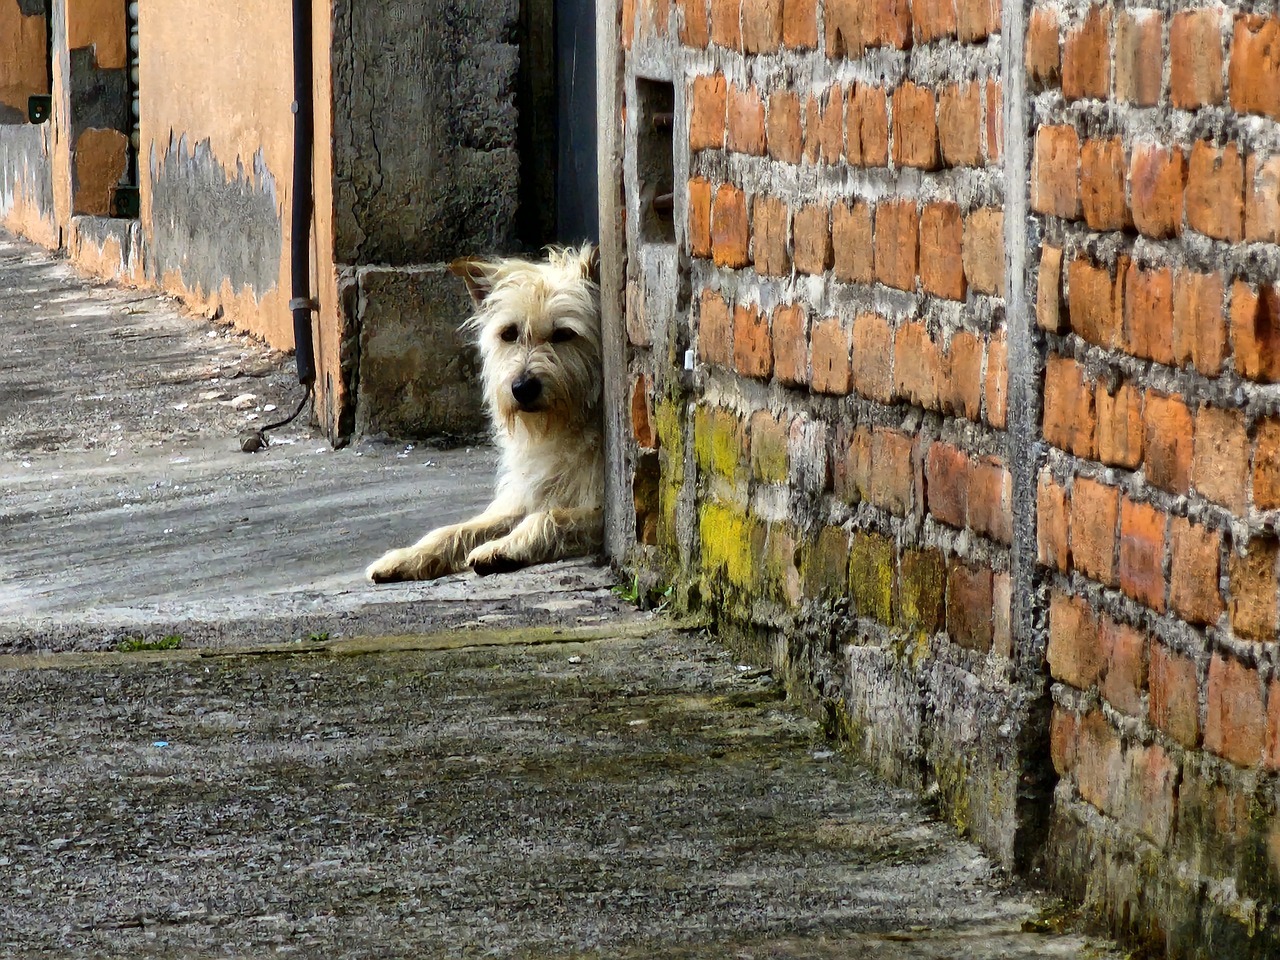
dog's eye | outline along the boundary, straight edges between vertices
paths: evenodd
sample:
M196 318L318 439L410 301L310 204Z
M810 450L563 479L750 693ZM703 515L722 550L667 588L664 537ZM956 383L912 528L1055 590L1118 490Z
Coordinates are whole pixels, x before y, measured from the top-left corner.
M516 325L508 325L501 330L500 335L501 339L505 342L511 343L516 341L518 337L518 331Z
M575 339L578 335L576 331L571 328L564 327L554 329L550 338L551 343L564 343Z

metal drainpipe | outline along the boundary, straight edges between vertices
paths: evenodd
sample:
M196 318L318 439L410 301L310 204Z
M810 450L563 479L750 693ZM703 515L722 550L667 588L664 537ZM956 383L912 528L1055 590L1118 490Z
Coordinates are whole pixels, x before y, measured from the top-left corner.
M294 129L294 152L292 178L291 243L291 298L289 305L293 318L296 366L299 383L305 385L310 393L314 386L316 375L312 325L312 313L319 308L310 291L310 237L312 212L314 204L312 174L314 127L312 39L312 0L292 0L293 15Z

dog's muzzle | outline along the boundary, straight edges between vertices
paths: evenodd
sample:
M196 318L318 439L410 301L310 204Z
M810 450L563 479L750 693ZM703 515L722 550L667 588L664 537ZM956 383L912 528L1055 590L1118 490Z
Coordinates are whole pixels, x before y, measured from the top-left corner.
M532 411L542 394L542 383L537 377L525 375L515 380L512 384L511 389L512 395L516 402L523 410Z

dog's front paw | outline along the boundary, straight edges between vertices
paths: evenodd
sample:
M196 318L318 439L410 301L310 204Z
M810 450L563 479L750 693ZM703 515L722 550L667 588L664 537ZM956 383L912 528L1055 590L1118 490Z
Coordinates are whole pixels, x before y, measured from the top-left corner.
M478 576L482 576L513 571L527 565L527 561L520 560L510 555L504 548L502 541L495 541L478 546L467 558L466 563Z
M390 551L366 568L366 577L374 583L384 583L435 579L453 572L444 558L410 547Z

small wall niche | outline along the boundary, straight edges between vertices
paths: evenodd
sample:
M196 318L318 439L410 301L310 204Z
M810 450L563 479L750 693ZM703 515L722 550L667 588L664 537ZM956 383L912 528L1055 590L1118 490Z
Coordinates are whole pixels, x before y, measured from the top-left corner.
M673 83L637 78L637 146L636 157L639 198L641 239L646 242L675 244L674 208L674 138L675 100Z

